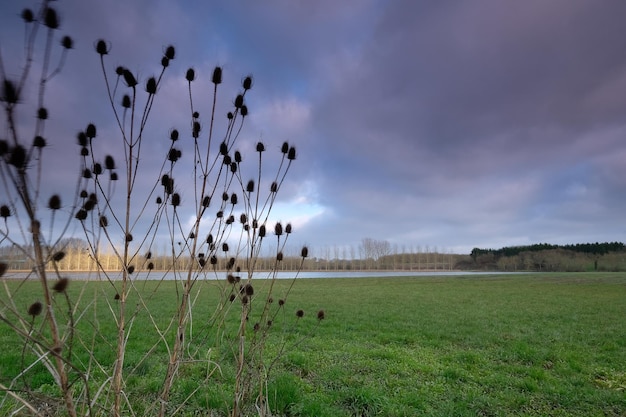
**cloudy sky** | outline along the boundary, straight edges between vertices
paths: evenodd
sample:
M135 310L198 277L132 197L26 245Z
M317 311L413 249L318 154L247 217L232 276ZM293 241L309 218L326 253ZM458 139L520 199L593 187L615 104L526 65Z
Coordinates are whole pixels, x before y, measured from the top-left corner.
M102 136L115 135L114 119L106 102L94 41L103 37L110 43L109 70L123 64L144 80L158 71L163 48L172 43L177 52L157 97L151 132L166 150L168 130L189 120L184 73L192 66L199 77L197 104L208 110L211 72L215 65L223 66L225 106L238 92L241 78L252 73L255 85L247 100L251 115L241 137L244 150L260 140L276 153L284 140L297 147L298 156L276 210L276 218L294 223L293 243L308 245L319 254L325 247L356 247L365 236L410 248L427 248L466 254L474 247L491 248L547 242L559 244L626 240L626 2L619 0L432 1L334 0L269 0L265 1L63 0L55 2L62 19L61 34L69 34L76 40L63 72L50 83L48 100L56 104L48 127L56 166L66 166L76 152L75 133L93 120ZM2 2L0 9L0 46L8 76L19 74L24 30L18 15L28 2ZM60 169L50 175L52 189L69 182Z

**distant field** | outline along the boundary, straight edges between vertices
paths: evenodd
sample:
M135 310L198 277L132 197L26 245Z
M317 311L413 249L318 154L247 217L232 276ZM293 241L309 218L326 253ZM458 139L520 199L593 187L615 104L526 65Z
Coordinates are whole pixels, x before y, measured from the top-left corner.
M598 416L626 416L626 274L596 273L555 274L544 274L395 278L305 279L296 282L285 311L290 315L302 307L306 315L297 325L288 317L282 328L278 325L271 351L284 342L290 346L271 375L270 400L276 414L294 416ZM225 346L214 353L223 366L222 374L192 397L184 415L203 415L210 409L221 415L229 404L233 373L229 367L229 348ZM165 352L156 351L153 360L140 364L137 378L129 379L128 390L136 393L133 401L149 403L153 401ZM0 324L0 382L7 383L18 370L21 350L4 324ZM156 319L165 321L172 310L167 301L176 297L172 282L164 282L154 294ZM127 360L131 367L134 359L151 348L136 329ZM191 367L183 375L174 395L185 396L194 389L194 371ZM208 284L195 316L197 322L213 304L212 284ZM44 392L50 391L50 379L43 373L32 382ZM25 307L35 296L29 282L20 291ZM318 325L315 316L321 307L327 318ZM147 282L145 292L150 293L157 283ZM289 282L278 281L278 294ZM90 283L86 294L100 284ZM141 317L135 326L141 326Z

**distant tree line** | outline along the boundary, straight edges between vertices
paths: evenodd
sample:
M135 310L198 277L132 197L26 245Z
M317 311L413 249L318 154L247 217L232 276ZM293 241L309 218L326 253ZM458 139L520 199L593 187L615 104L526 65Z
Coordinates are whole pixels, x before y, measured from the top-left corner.
M498 249L486 249L474 248L469 255L471 259L463 262L457 266L462 269L517 271L626 271L626 248L623 242L609 242L597 243L558 245L544 243L524 246L505 247Z

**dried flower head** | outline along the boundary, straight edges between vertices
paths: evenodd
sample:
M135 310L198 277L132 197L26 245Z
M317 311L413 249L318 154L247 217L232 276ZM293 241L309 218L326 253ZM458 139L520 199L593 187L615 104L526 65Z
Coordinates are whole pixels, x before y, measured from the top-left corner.
M12 81L5 78L3 81L3 86L2 95L0 100L10 104L16 104L19 100L19 95L14 83Z
M69 35L68 37L67 35L62 38L61 43L62 47L66 49L73 49L73 40Z
M324 310L319 310L317 314L317 319L320 321L324 319L325 318L325 314Z
M0 277L1 277L5 274L8 269L8 264L3 262L0 262Z
M172 206L177 207L179 206L181 201L180 196L178 193L174 193L172 196L171 201Z
M99 219L99 226L103 228L107 227L108 225L108 220L106 216L102 215Z
M65 252L63 251L59 251L55 253L54 253L52 257L53 261L58 262L60 262L65 256Z
M27 8L24 8L21 14L22 19L27 23L32 23L34 19L34 15L32 10Z
M193 68L189 68L186 73L186 79L189 83L190 82L194 81L195 77L195 71Z
M154 268L154 264L153 262L149 262L147 265L147 269L149 270L153 270Z
M52 288L55 292L60 293L65 292L66 289L69 284L69 279L66 277L61 277L63 278L59 278Z
M36 301L29 306L28 310L28 314L34 318L36 316L40 315L43 309L43 306L41 302L37 301Z
M256 146L256 151L259 152L263 152L265 151L265 147L263 143L262 142L258 142Z
M46 145L46 141L43 137L38 135L39 136L35 136L33 143L33 146L40 149L45 147Z
M85 131L85 136L86 134L87 138L92 139L96 137L96 131L97 133L96 127L93 123L89 123Z
M147 93L152 95L156 94L157 90L157 82L155 78L151 77L146 81L146 85L145 89Z
M212 77L212 83L214 83L216 85L220 84L222 81L222 68L218 66L219 67L215 67Z
M56 10L50 7L47 7L45 11L44 18L44 25L51 29L58 29L60 25L59 18L57 13Z
M125 239L126 242L131 242L133 239L133 235L131 233L127 233Z
M5 220L9 217L11 216L11 211L8 205L3 205L1 206L0 207L0 217L4 218Z
M61 200L59 195L55 194L50 197L48 204L48 208L52 210L59 210L61 207Z
M246 192L250 193L254 192L255 185L254 180L249 180L246 186Z
M168 45L164 53L164 56L168 58L170 60L174 60L175 56L175 47L171 45Z
M275 227L274 231L276 236L281 236L283 233L283 228L281 223L279 222L278 221L275 225Z
M301 250L301 257L303 258L307 258L308 256L308 248L307 246L303 246Z
M123 76L124 80L128 87L133 88L138 84L138 83L135 77L132 73L132 72L127 69L124 69Z
M243 291L244 291L246 295L251 296L254 294L254 289L252 285L250 284L246 284L245 286L244 284Z
M285 300L283 299L279 299L278 303L280 307L284 306L285 302Z
M296 311L296 314L297 318L302 318L304 315L304 311L301 309L300 309Z
M106 155L105 160L105 167L107 170L111 170L115 169L115 163L114 158L110 155Z
M243 79L242 84L244 90L248 90L252 88L253 82L252 76L247 76Z

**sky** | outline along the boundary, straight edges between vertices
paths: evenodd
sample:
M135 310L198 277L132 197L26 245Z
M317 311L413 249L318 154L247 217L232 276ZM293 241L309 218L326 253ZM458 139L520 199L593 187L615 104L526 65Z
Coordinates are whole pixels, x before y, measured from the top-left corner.
M619 0L432 1L330 0L205 1L125 0L62 0L55 2L63 25L57 36L71 35L75 44L60 75L49 83L46 101L55 105L48 126L51 148L50 166L66 167L77 152L74 135L89 122L96 123L100 137L116 136L115 121L108 106L94 41L104 39L109 43L108 70L124 64L143 80L157 72L164 47L174 44L176 51L153 110L149 134L159 138L154 153L166 148L169 129L188 122L189 105L184 74L192 66L198 78L197 104L208 112L211 72L218 64L224 71L223 114L239 91L242 78L251 74L255 83L246 100L251 113L241 135L242 150L251 149L260 140L277 152L284 140L296 147L298 154L273 213L276 219L294 224L293 244L306 244L318 256L330 248L357 248L364 238L389 241L398 250L434 250L451 253L469 253L473 247L489 248L540 243L564 244L626 240L626 2ZM19 17L22 8L38 4L19 0L0 4L0 48L6 73L15 78L23 64L23 25ZM53 169L45 179L51 191L75 184L63 169ZM33 120L25 117L19 122L26 128ZM109 149L105 138L97 145Z

